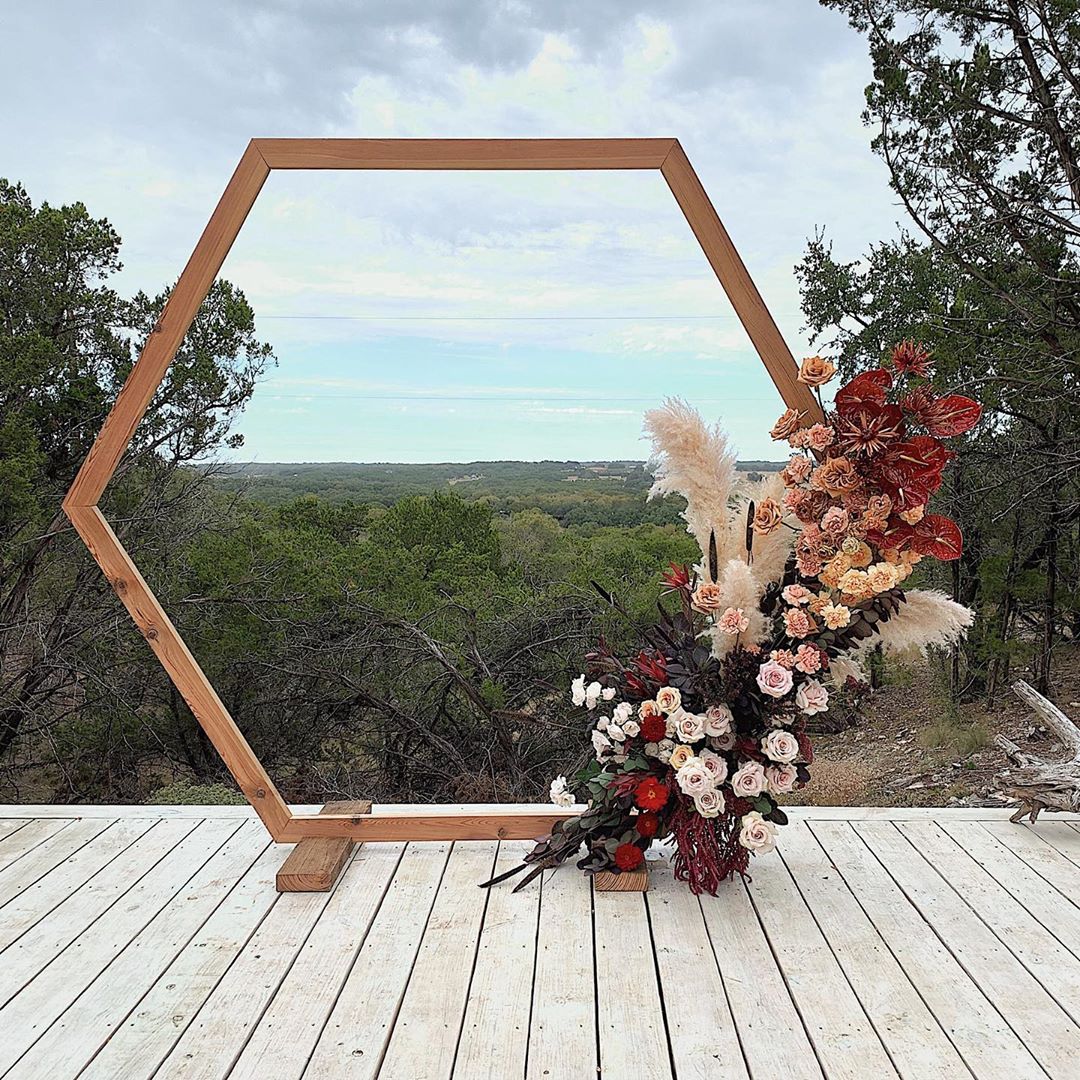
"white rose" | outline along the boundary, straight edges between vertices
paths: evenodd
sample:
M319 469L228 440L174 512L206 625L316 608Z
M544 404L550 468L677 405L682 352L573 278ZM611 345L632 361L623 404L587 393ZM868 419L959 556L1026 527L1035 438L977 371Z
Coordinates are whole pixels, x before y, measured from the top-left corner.
M811 715L827 711L828 707L829 695L826 687L816 680L809 680L800 686L796 693L795 700L797 707L805 713Z
M772 730L762 740L761 745L763 751L771 760L782 763L788 763L794 761L800 753L797 737L785 730Z
M607 728L607 736L615 742L620 743L626 739L626 734L620 726L612 721Z
M620 702L613 710L615 720L622 726L627 719L632 715L633 707L629 702Z
M765 771L768 792L772 795L777 796L791 793L794 789L797 781L797 769L792 763L768 766Z
M593 730L591 740L598 760L602 760L605 753L611 749L612 745L611 741L602 732Z
M581 706L586 703L585 675L581 675L572 682L571 687L572 703L576 706Z
M685 743L693 743L703 738L705 734L705 726L703 717L680 709L669 716L674 725L674 733L679 740Z
M621 727L625 735L631 738L637 736L640 732L640 726L636 721L629 719L622 722Z
M731 711L726 705L719 704L708 707L704 715L705 735L716 737L725 735L732 730L734 716Z
M675 748L675 743L670 739L665 739L657 744L657 755L658 759L664 762L668 762Z
M598 731L607 731L611 722L610 718L601 715L597 720L595 726Z
M594 681L587 686L585 691L586 697L585 704L587 709L591 710L595 708L602 692L602 688L599 682Z
M765 820L759 812L751 811L742 818L742 825L739 836L739 843L745 848L753 852L770 852L775 847L776 827L773 823Z
M725 801L723 795L718 789L713 788L702 792L694 798L696 811L704 818L715 818L725 811Z
M643 751L646 757L659 757L659 743L647 742L644 746Z
M721 756L708 749L702 749L698 756L704 766L712 775L716 784L722 784L728 775L728 766L726 760Z
M731 786L735 794L744 797L755 797L760 794L765 785L764 767L758 762L754 761L747 761L732 775Z
M676 771L676 780L683 793L691 797L695 797L704 791L711 789L716 786L713 775L705 766L699 758L692 757L681 767Z
M609 701L615 697L616 693L616 688L603 688L601 695L602 700Z
M656 703L662 712L670 714L679 708L681 704L681 695L679 690L675 687L665 686L658 691L656 697Z
M560 807L567 808L574 805L574 797L567 789L567 781L565 776L559 774L551 783L549 791L551 802Z

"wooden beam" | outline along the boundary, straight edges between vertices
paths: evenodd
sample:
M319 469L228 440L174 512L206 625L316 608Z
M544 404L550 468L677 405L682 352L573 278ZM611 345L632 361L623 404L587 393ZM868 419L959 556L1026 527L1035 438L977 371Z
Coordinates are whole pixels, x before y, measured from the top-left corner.
M623 871L616 873L612 871L601 871L596 873L593 878L594 890L598 892L647 892L649 883L648 868L644 866L634 871Z
M659 169L676 141L670 138L644 138L640 139L258 139L253 141L270 169L464 170L618 170Z
M561 811L541 806L523 814L520 810L503 812L496 806L479 805L475 808L455 809L433 807L430 813L389 814L379 813L368 816L334 814L294 815L276 839L280 842L297 842L307 837L339 837L359 841L537 839L550 833L556 823L574 815L581 810Z
M328 892L338 879L356 845L354 839L321 837L303 839L297 844L276 875L276 892ZM321 814L348 814L352 816L370 814L371 801L350 802L330 802L323 807Z
M222 265L270 170L252 141L247 148L150 335L64 501L64 509L97 504Z
M291 817L291 812L204 673L99 509L95 507L71 507L68 511L74 526L144 637L228 768L240 788L275 839Z
M824 421L823 411L809 387L797 380L798 366L685 153L677 140L660 169L750 339L787 406L806 413L809 423Z

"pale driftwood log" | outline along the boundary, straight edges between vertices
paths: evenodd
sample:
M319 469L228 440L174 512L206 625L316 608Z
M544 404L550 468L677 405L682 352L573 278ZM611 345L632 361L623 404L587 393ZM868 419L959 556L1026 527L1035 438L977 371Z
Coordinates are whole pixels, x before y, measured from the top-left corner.
M1049 762L1023 751L1003 735L998 735L995 741L1017 767L1009 770L1003 776L1005 792L1021 804L1010 820L1018 823L1026 814L1034 824L1042 810L1065 812L1080 812L1080 728L1064 713L1024 681L1018 681L1013 686L1014 692L1033 709L1064 745L1071 757L1059 762Z

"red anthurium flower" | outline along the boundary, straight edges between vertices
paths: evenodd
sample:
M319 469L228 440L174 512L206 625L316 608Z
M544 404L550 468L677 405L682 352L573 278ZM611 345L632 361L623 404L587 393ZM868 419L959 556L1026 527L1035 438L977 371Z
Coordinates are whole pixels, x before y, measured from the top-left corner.
M959 395L949 395L938 399L934 402L924 420L924 424L931 435L941 438L958 436L968 431L977 424L981 416L981 406L972 399Z
M652 838L657 834L659 827L659 818L655 813L648 812L636 815L635 822L636 831L644 838Z
M644 852L633 843L624 843L617 848L614 855L615 864L620 870L629 871L637 869L644 860Z
M655 715L644 717L640 722L640 733L645 742L661 742L666 736L666 730L667 722L664 716Z
M910 547L921 554L928 555L943 561L950 561L959 558L963 547L963 539L961 530L954 521L944 515L928 514L919 523L912 527L909 542Z
M669 795L668 787L655 778L650 776L640 781L635 789L635 803L641 809L649 811L656 811L661 809L667 802Z
M879 405L885 404L886 391L892 384L892 375L886 369L873 369L857 376L837 391L834 400L837 411L843 415L868 403Z
M904 434L903 414L899 406L866 402L856 407L851 407L838 414L835 424L837 446L844 454L859 457L870 457L883 452L890 443L902 438Z
M905 340L895 347L892 354L892 362L897 371L922 377L928 377L933 363L930 352L922 345L910 340Z

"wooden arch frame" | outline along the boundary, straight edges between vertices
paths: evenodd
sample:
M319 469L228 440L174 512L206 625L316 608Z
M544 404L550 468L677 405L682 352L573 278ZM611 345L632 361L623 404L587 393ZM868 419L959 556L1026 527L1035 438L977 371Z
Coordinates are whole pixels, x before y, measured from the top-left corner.
M325 811L319 815L293 814L97 505L148 406L271 170L660 170L785 403L818 419L821 409L807 387L796 380L797 365L677 139L651 139L495 139L485 140L255 139L250 142L63 503L64 510L161 663L275 841L289 843L316 837L348 838L352 841L535 838L574 811L509 809L503 812L443 808L426 813L353 815Z

